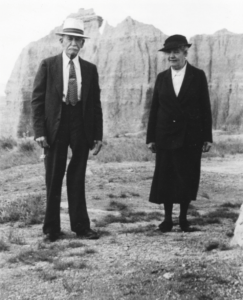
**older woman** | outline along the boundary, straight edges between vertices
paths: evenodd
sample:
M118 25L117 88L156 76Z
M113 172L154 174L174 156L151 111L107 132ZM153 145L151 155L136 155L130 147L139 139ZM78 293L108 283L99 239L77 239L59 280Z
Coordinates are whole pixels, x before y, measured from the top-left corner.
M147 131L147 141L148 147L152 152L156 153L156 163L149 201L158 204L164 204L165 216L164 221L158 226L162 232L171 231L173 227L172 214L173 204L176 203L180 204L180 209L179 224L182 231L191 231L187 219L187 212L189 204L192 200L196 200L200 179L201 157L202 152L206 152L210 149L212 141L212 121L210 103L206 77L204 72L194 67L187 62L187 52L191 45L187 41L185 37L181 35L173 35L165 40L164 47L160 50L166 53L171 67L157 76L152 101Z

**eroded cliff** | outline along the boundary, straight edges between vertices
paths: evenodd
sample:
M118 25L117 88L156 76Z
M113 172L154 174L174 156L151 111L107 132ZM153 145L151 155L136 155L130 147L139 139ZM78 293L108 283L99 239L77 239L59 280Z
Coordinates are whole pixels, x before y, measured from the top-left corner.
M165 55L159 51L167 36L153 26L140 23L129 17L114 28L106 23L102 35L99 30L103 19L95 14L93 10L81 10L72 16L84 19L85 25L85 33L90 37L80 55L84 58L96 64L99 72L101 92L101 98L104 115L104 135L113 136L126 133L135 133L146 129L149 109L156 75L168 67ZM243 54L241 50L243 43L243 35L230 33L226 30L222 30L212 35L198 35L191 38L192 46L189 52L188 61L205 71L208 79L213 113L214 128L233 127L238 128L242 127L243 101ZM56 32L60 30L58 26L47 36L36 42L29 44L22 52L16 63L6 88L7 96L5 101L1 105L1 123L0 136L21 136L25 133L32 134L30 111L30 104L33 81L39 64L42 59L59 53L62 51Z

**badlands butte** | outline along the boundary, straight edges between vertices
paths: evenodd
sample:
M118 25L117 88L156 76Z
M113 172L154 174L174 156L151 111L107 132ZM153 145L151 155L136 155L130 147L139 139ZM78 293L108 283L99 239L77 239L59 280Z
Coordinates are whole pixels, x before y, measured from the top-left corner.
M99 73L101 92L101 98L104 115L104 130L105 136L113 136L140 132L146 129L148 116L155 80L158 73L169 67L165 55L158 51L162 46L167 36L154 26L138 22L129 17L115 27L105 24L102 34L99 30L104 20L95 14L92 9L88 10L80 9L78 13L71 15L84 20L85 32L91 38L86 41L84 49L80 53L81 57L97 65ZM212 35L195 35L189 40L192 44L189 53L188 61L195 66L204 70L208 80L213 116L213 123L214 129L234 129L239 130L243 125L243 34L236 34L223 29ZM6 87L6 97L1 99L0 106L0 136L20 137L25 134L32 135L30 105L33 81L38 67L42 59L62 52L58 36L54 34L61 29L61 25L52 30L50 34L37 41L31 43L23 49L15 65ZM178 33L183 34L178 26Z

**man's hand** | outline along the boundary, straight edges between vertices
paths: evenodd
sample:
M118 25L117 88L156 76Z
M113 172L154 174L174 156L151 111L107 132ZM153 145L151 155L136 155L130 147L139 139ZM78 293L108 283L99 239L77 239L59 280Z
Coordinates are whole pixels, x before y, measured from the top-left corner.
M102 141L96 141L98 140L94 141L93 155L97 155L100 151L102 146Z
M47 140L45 136L44 137L40 137L36 139L36 141L40 147L45 148L49 148L50 147L48 143L47 144Z
M212 143L208 142L204 142L202 149L202 152L209 152L210 149L212 145Z
M152 153L156 153L156 146L154 142L153 143L149 143L148 146L149 150L150 149Z

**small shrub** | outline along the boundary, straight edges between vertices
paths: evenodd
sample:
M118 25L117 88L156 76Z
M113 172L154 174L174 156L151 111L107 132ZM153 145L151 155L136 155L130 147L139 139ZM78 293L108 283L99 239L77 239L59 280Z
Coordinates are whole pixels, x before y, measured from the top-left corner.
M211 251L218 248L220 244L218 241L212 241L208 242L205 246L205 251Z
M132 192L129 194L134 197L139 197L140 195L138 193Z
M97 251L93 249L89 248L87 249L86 249L84 253L87 254L93 254L97 253Z
M21 139L18 144L18 150L24 152L33 152L36 148L36 142L34 140L25 138L23 139Z
M234 230L230 231L229 230L226 234L227 237L232 238L234 235Z
M13 149L16 145L17 147L17 143L16 140L11 137L4 137L6 138L1 138L0 141L0 148L4 150L8 150Z
M42 223L44 217L45 209L45 204L44 197L40 195L28 195L28 196L20 198L2 205L0 208L0 223L14 222L21 221L25 223L27 225L38 224Z
M9 245L2 239L0 239L0 252L7 251L9 250Z

